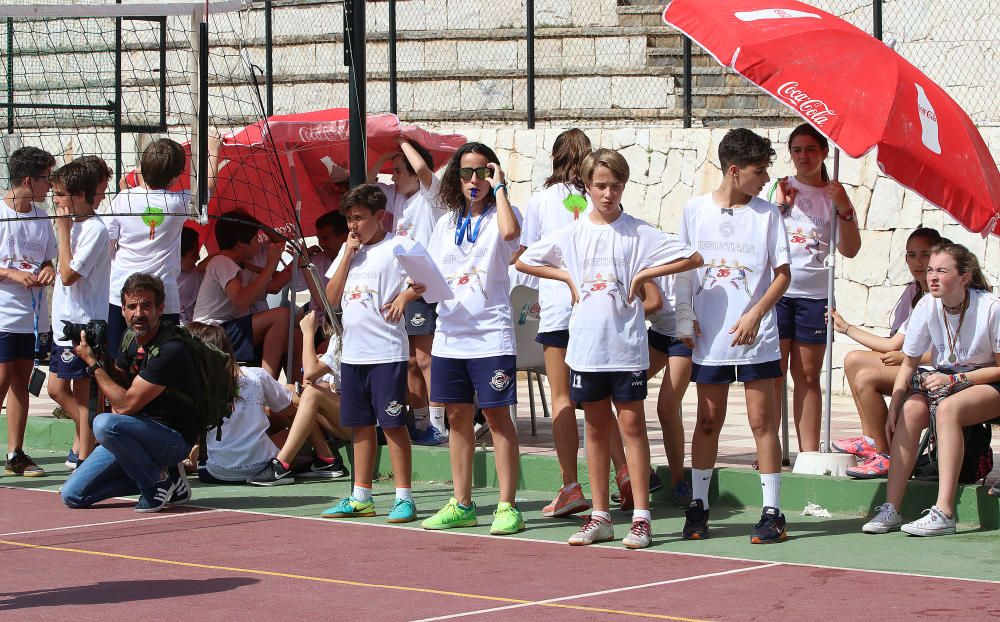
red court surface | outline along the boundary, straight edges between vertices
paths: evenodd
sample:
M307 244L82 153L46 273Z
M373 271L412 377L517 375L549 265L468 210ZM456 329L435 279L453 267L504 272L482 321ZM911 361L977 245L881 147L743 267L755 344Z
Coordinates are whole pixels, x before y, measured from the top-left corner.
M575 548L560 543L514 538L494 538L227 510L173 509L166 513L141 515L131 512L132 501L110 502L91 510L64 510L52 492L0 488L0 563L7 569L0 584L0 619L54 620L79 619L125 620L192 619L233 620L259 619L400 620L472 619L491 620L609 620L624 619L711 620L815 620L864 612L882 619L944 618L970 620L996 618L1000 609L992 603L1000 588L994 583L844 570L603 547Z

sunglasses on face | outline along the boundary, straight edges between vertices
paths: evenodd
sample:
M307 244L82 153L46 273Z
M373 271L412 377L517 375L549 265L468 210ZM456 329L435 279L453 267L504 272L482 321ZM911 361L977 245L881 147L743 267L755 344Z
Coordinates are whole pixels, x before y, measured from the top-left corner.
M483 180L492 178L493 174L493 170L491 168L484 166L485 167L472 168L466 167L460 168L459 172L460 176L463 181L470 181L474 173L478 179Z

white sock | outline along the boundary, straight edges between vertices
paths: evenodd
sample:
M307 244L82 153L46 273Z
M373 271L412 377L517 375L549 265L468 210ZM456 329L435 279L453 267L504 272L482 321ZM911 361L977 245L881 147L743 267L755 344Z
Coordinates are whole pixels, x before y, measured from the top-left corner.
M766 507L772 507L780 509L780 483L781 473L765 474L761 473L760 476L763 494L763 505Z
M647 522L651 522L651 513L648 509L646 510L634 509L632 518L633 522L639 519L643 519L647 521Z
M447 434L447 431L445 427L445 407L439 407L431 406L429 409L429 413L430 425L436 429L442 434Z
M873 447L875 446L875 442L873 438L874 437L864 436L863 437L866 443Z
M370 487L367 487L357 484L353 488L352 497L356 500L360 502L366 502L370 500L372 496L372 491Z
M692 468L692 489L693 491L692 500L702 500L704 509L709 509L708 494L714 469L702 469Z
M608 522L612 522L611 515L609 512L601 511L595 511L597 510L591 512L591 518L595 519L599 518Z
M396 499L406 501L412 501L412 488L402 488L396 487Z
M421 408L417 408L413 410L414 426L416 430L422 432L426 430L430 424L429 419L429 407L423 407Z

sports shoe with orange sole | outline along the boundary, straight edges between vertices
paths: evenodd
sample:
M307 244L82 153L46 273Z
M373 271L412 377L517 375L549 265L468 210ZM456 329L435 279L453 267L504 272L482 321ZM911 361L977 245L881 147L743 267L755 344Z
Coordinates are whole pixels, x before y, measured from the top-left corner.
M561 517L575 514L590 509L591 505L587 500L583 494L582 488L577 482L570 486L568 491L564 488L560 489L553 501L542 509L542 515L545 517Z

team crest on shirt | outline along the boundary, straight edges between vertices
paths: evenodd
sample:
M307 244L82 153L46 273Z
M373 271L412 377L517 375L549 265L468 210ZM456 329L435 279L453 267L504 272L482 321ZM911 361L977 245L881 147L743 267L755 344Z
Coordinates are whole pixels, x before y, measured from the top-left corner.
M413 225L400 224L395 231L395 235L401 237L408 237L413 228Z
M736 229L734 224L731 221L727 220L720 223L719 228L719 235L727 239L731 237L735 233Z
M490 381L490 386L495 390L499 392L505 390L510 384L512 380L512 377L502 369L496 369Z
M400 402L396 400L390 401L385 409L385 411L389 416L394 417L398 417L403 410L403 406Z
M717 261L713 261L705 265L705 271L695 295L705 290L712 289L717 285L727 283L737 290L742 289L750 298L749 283L749 275L753 270L737 261L729 263L723 258Z
M629 307L623 294L623 284L614 273L598 273L593 276L585 273L581 289L581 302L588 300L592 296L605 294L616 302L620 301L622 306Z
M482 296L484 300L488 300L488 296L485 289L484 276L488 273L473 266L466 271L460 269L445 278L448 284L456 294L462 289L468 288Z
M420 327L426 323L426 318L422 313L417 313L412 316L410 322L414 327Z
M67 348L62 350L60 354L60 360L65 364L69 364L73 362L76 357L71 349Z
M818 231L814 230L809 233L803 232L802 228L798 227L794 231L787 229L788 238L790 244L804 245L804 249L808 251L811 255L811 259L822 264L824 254L821 247L829 245L822 240Z
M360 304L367 309L376 309L376 292L366 285L356 285L349 290L345 291L343 298L343 306L347 306L351 304Z

